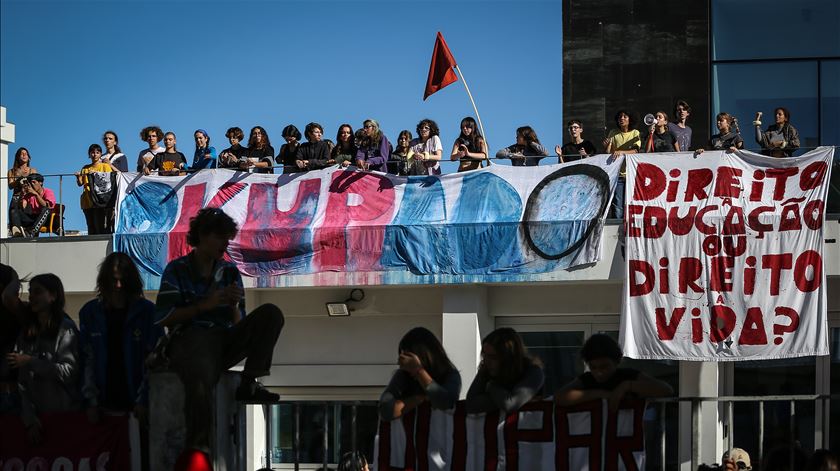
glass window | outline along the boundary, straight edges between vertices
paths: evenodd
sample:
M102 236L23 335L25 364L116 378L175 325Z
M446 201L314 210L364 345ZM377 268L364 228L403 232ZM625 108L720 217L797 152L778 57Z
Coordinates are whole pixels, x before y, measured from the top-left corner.
M762 111L762 131L774 122L774 109L781 106L790 110L791 124L799 131L802 148L819 146L817 137L818 115L817 65L816 61L790 61L788 62L720 64L713 65L713 104L711 129L716 129L714 120L717 113L724 111L734 115L740 123L740 129L747 149L755 150L760 149L754 138L754 129L752 125L756 112Z
M840 328L831 328L830 345L830 356L831 360L830 367L830 395L836 395L840 394ZM840 399L834 399L830 401L830 409L829 426L831 443L837 444L840 443Z
M840 30L837 26L840 21L840 3L836 0L761 0L712 0L711 12L713 60L732 60L766 58L790 58L840 55Z
M821 62L820 67L821 78L820 83L821 89L820 93L821 101L821 145L840 145L840 60L828 60Z
M531 354L540 358L543 363L546 380L543 393L547 396L552 394L557 390L583 372L583 364L580 359L579 353L585 339L585 331L556 331L554 332L520 332L523 342Z

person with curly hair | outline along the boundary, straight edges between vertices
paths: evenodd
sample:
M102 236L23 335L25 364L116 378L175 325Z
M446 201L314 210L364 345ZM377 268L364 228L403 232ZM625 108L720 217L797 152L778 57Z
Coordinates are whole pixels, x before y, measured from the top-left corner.
M190 220L187 242L192 248L189 254L171 261L164 270L156 303L157 323L170 330L170 339L167 351L171 367L180 377L184 385L185 397L186 447L209 452L212 414L212 392L222 372L245 360L240 386L236 392L236 400L252 402L276 402L280 396L267 390L255 379L269 374L274 348L284 324L284 316L275 304L263 304L246 316L242 278L235 264L224 260L228 245L238 232L237 223L219 208L203 208Z
M225 136L229 141L230 146L219 154L219 168L239 168L241 162L243 162L247 157L247 148L241 145L241 143L244 138L244 133L240 127L231 127L226 131Z
M256 126L251 129L247 151L247 160L241 168L256 173L273 173L273 167L274 150L270 142L269 136L263 127Z
M413 159L417 162L416 166L419 174L426 175L441 175L440 161L442 156L443 147L439 135L439 129L437 124L432 119L423 119L417 125L416 130L418 137L411 141L410 146L413 153Z
M144 173L146 168L154 159L157 154L165 151L165 148L159 144L164 138L164 134L161 128L155 125L145 127L140 133L140 139L148 143L148 148L141 150L138 156L136 171L139 172Z

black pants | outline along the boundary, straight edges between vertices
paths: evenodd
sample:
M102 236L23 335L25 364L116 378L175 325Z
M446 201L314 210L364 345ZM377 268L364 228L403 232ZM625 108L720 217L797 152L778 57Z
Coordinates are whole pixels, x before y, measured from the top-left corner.
M89 235L112 233L109 215L113 208L91 208L89 209L83 209L87 225Z
M221 373L246 358L243 375L253 378L269 375L275 345L284 324L284 318L280 309L272 304L263 304L231 328L216 328L188 327L173 338L168 348L171 367L178 373L184 385L185 395L186 447L209 452L211 440L210 433L213 410L212 395Z
M50 212L50 208L44 208L38 212L33 214L26 211L19 205L16 205L10 208L9 220L11 226L18 226L34 232L40 231L40 227L33 227L38 220L46 213Z

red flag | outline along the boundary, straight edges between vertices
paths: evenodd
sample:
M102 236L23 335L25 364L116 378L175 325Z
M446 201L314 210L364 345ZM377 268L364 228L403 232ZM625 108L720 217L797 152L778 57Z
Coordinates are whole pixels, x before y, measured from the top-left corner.
M453 69L457 64L448 47L441 33L438 31L430 66L423 101L429 96L452 83L457 82L457 76Z

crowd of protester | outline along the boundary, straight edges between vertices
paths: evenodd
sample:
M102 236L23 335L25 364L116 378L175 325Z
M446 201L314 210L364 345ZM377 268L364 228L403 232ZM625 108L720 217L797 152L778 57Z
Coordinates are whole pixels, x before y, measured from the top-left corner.
M400 131L394 146L375 119L366 119L357 131L347 123L339 125L334 141L326 138L323 126L313 121L306 125L303 134L292 124L284 127L280 135L284 142L276 153L266 128L255 126L251 129L246 143L244 130L233 126L224 133L230 145L219 153L211 143L211 136L201 128L193 133L195 148L191 162L177 147L177 135L149 125L140 131L140 139L148 145L139 152L133 171L148 175L175 176L211 168L222 168L255 173L296 173L333 167L384 172L404 176L441 174L441 161L446 159L438 125L433 120L423 119L417 124L414 135L409 129ZM574 118L567 123L569 141L554 148L558 163L572 162L599 153L618 155L640 152L677 152L695 150L695 157L705 150L734 150L745 148L736 117L724 112L717 115L718 133L712 135L706 144L696 148L692 146L692 129L687 123L691 113L689 104L681 100L676 103L673 122L664 110L651 115L646 129L638 129L633 111L619 110L615 115L615 128L604 138L600 149L583 137L584 123ZM89 163L76 173L77 184L83 188L80 205L84 213L89 234L106 234L114 231L112 187L99 173L129 171L128 157L121 150L117 133L109 129L102 136L103 147L93 143L88 150ZM10 210L10 227L13 238L39 235L56 203L52 190L43 188L43 178L31 164L31 154L23 147L16 152L14 165L8 174L8 185L13 192ZM767 156L788 157L800 146L798 131L790 122L790 111L780 106L774 113L775 122L762 131L759 112L753 122L756 142ZM453 143L448 158L459 163L458 172L478 169L491 160L489 149L474 118L466 117L461 121L459 134ZM495 155L495 159L509 159L513 166L534 166L550 155L531 126L522 126L516 130L515 143L499 150ZM623 169L610 215L616 218L623 217L624 174Z

